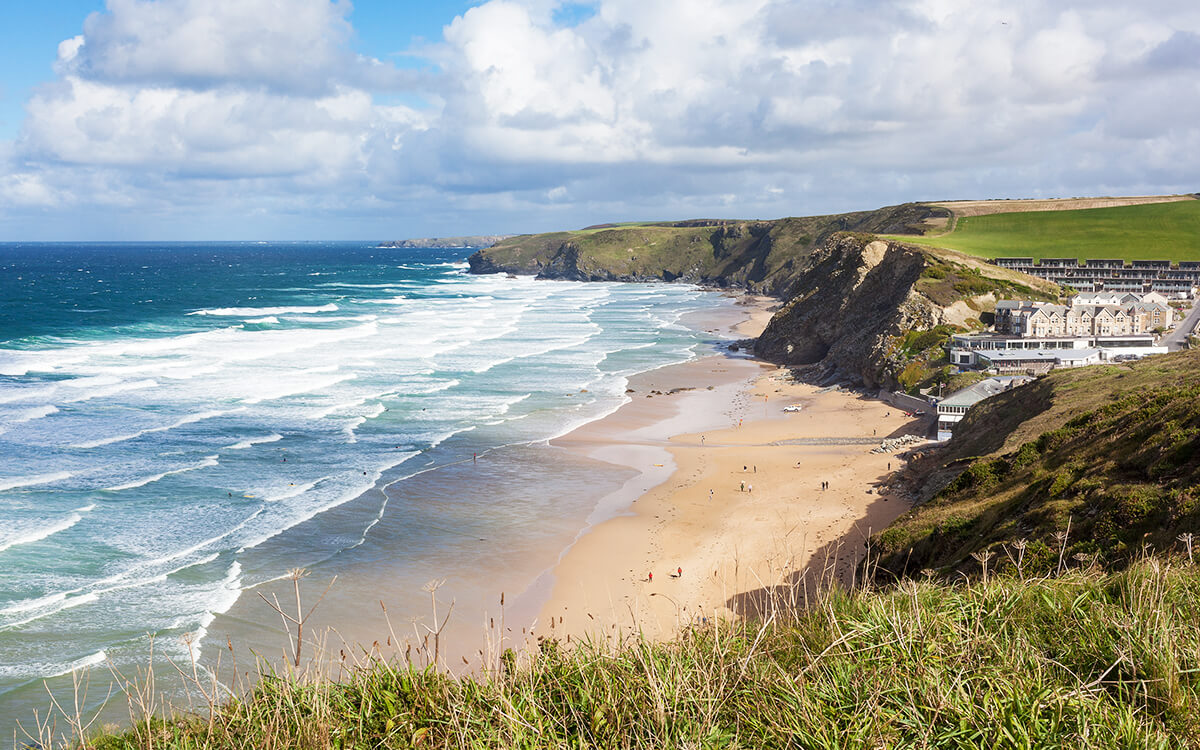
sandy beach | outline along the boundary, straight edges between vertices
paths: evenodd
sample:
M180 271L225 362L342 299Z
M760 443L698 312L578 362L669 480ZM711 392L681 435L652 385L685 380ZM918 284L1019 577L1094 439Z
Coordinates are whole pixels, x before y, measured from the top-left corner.
M709 357L645 374L630 382L631 401L611 416L588 425L555 442L564 449L639 472L600 503L585 530L550 572L549 597L540 609L535 632L554 638L613 637L638 629L650 638L668 638L686 623L719 616L759 613L769 605L771 590L785 598L803 596L805 571L849 580L863 552L865 539L908 509L904 501L887 495L888 474L901 468L900 457L871 451L886 437L923 432L924 426L891 405L841 389L823 389L792 381L787 371L747 357ZM760 305L736 330L745 336L756 336L770 315Z

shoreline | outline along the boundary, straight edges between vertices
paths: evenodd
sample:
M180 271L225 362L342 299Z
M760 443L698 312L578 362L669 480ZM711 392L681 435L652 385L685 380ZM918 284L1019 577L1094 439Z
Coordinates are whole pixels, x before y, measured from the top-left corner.
M786 369L750 357L713 355L636 376L630 380L631 400L613 413L551 442L563 450L637 472L616 491L602 498L576 538L522 596L526 608L536 604L535 636L560 639L619 638L636 631L654 639L670 638L688 621L762 613L779 597L801 598L812 575L850 580L862 555L862 541L909 509L907 502L887 494L888 477L904 468L901 457L872 451L885 437L922 432L920 421L881 401L838 389L820 388L792 381ZM756 336L771 316L760 299L732 330L743 337ZM783 412L784 405L802 404L799 413Z

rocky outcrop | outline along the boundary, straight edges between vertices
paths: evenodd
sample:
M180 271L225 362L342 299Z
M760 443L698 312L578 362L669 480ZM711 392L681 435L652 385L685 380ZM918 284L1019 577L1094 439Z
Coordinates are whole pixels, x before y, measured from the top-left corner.
M804 276L802 290L776 313L758 340L755 353L769 360L804 368L814 380L852 380L873 387L893 387L901 362L892 354L894 340L909 330L929 330L941 322L943 309L915 290L926 264L926 255L914 248L853 235L839 235L825 244Z

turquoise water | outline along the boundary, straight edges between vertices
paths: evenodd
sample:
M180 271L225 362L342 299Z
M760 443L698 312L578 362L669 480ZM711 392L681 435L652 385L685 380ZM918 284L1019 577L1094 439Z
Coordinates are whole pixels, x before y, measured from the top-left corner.
M681 315L728 304L717 295L684 285L551 282L465 274L464 251L381 249L362 242L291 244L0 245L0 729L45 701L40 682L86 665L144 658L152 634L167 656L182 656L184 633L203 646L211 624L249 591L297 565L366 566L385 560L391 570L418 570L435 557L454 570L487 571L477 539L519 539L534 516L555 514L555 506L485 488L520 481L497 472L443 470L433 483L426 470L508 450L507 467L520 466L520 446L537 444L615 409L624 401L627 376L711 351L711 336L681 325ZM372 544L372 536L387 533L387 545ZM563 488L584 479L563 475Z

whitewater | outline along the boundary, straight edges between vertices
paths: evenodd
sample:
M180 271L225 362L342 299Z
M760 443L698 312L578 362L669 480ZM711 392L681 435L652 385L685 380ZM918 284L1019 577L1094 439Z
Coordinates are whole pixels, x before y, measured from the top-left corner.
M523 504L518 446L539 445L624 403L628 376L711 352L712 336L680 323L687 314L730 304L722 296L687 285L559 282L467 274L466 251L383 249L365 243L0 245L0 655L0 718L11 719L45 703L41 682L102 661L125 666L144 660L151 635L167 656L185 656L181 636L200 649L213 621L253 589L300 565L330 571L377 566L417 579L432 558L452 573L479 567L478 538L518 540L531 533L530 515L556 513L552 506ZM444 472L432 483L430 469L508 450L508 476ZM370 545L371 536L387 533L387 544Z

